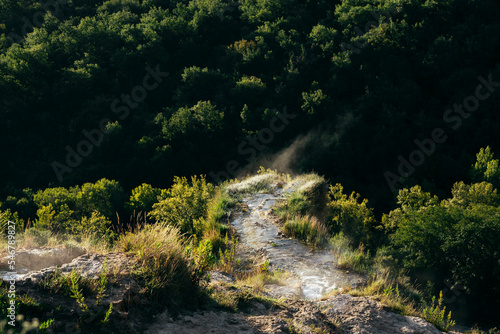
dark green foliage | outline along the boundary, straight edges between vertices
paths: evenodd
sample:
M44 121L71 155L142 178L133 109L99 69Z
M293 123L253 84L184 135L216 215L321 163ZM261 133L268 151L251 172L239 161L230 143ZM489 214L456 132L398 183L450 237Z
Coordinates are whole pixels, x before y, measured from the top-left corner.
M393 211L384 221L389 229L395 232L390 236L391 244L398 250L397 255L402 261L404 267L415 271L424 270L430 270L442 278L464 287L465 291L470 295L479 298L491 298L493 308L500 293L500 275L500 252L498 252L498 240L500 240L500 207L491 205L491 197L483 197L485 202L481 202L481 194L475 193L474 189L484 189L484 184L472 184L469 189L474 190L469 192L474 201L464 201L462 196L455 191L453 198L439 202L435 201L424 203L420 205L402 207ZM457 184L454 189L465 186Z
M382 175L397 168L399 155L408 156L415 148L414 139L424 139L433 128L440 127L446 130L448 151L441 147L407 180L395 186L402 188L425 182L444 193L456 180L463 179L478 147L487 143L493 148L500 145L496 135L500 120L492 111L499 98L495 92L480 105L481 114L463 118L457 131L450 127L456 124L443 122L443 113L455 103L459 103L476 88L478 75L498 81L499 8L494 0L478 1L451 0L445 2L393 1L242 1L238 2L216 1L124 1L60 2L53 9L36 2L3 1L0 5L0 101L2 156L0 190L3 197L14 196L2 205L19 213L22 218L34 220L36 209L19 190L29 186L33 189L81 184L104 177L117 180L128 190L144 182L168 187L174 175L184 176L226 170L228 161L237 160L243 166L249 157L238 152L239 143L268 125L275 112L285 106L297 117L264 148L270 151L280 150L300 133L306 134L315 129L295 165L300 169L314 170L366 195L380 212L391 208L392 195ZM78 145L88 139L82 132L112 128L87 154L78 153ZM146 81L150 88L143 99L137 89L149 73L146 67L168 74L156 83L150 76ZM68 164L69 149L77 152L81 161L76 164ZM59 178L53 167L54 161L69 168ZM489 173L485 180L496 185Z

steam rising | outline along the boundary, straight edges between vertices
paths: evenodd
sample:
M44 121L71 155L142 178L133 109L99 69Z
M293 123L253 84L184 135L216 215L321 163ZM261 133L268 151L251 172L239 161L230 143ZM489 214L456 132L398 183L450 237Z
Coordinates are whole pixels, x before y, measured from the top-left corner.
M353 112L349 112L337 118L337 123L333 126L324 126L312 130L305 134L298 135L289 146L276 153L263 155L251 162L240 172L239 176L253 174L261 166L275 170L279 172L294 174L302 172L300 169L300 162L308 156L321 156L322 152L330 149L339 143L346 132L360 117L354 117Z

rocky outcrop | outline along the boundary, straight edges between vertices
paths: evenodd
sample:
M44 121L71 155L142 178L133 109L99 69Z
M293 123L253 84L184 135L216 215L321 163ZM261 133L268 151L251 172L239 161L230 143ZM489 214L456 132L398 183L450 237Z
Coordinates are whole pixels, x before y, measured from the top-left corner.
M316 333L374 334L443 334L431 324L420 318L400 315L390 311L383 307L380 302L368 297L356 297L344 294L340 294L323 301L285 300L278 306L269 306L255 301L251 308L244 313L232 313L220 311L202 311L185 313L174 318L167 311L156 318L155 323L145 332L149 334L183 334L216 333L220 334L295 333L311 334Z
M344 294L340 294L328 300L324 301L318 302L319 307L324 308L323 314L329 319L339 321L341 324L342 333L357 334L398 334L402 333L411 334L439 334L443 333L431 324L420 318L400 315L392 312L383 307L381 303L368 297L356 297Z
M73 269L80 273L82 276L94 279L96 279L101 271L104 263L107 262L107 273L120 273L122 277L127 274L130 269L131 260L131 256L127 256L122 253L109 253L105 255L97 254L84 254L77 257L70 258L66 258L67 263L59 264L52 264L62 262L60 258L56 261L49 261L44 258L41 258L42 264L44 260L51 265L39 270L32 270L20 278L20 281L36 283L45 278L57 270L63 273L70 273ZM30 261L37 261L37 257L30 255ZM36 266L31 266L32 269L40 266L40 263Z

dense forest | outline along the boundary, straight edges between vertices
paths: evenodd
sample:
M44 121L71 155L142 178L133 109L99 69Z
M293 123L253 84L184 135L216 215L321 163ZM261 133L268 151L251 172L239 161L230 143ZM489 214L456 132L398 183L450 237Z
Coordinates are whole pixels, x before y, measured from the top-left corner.
M454 182L469 179L468 171L480 147L490 146L495 151L500 151L498 118L493 107L498 105L500 32L498 19L500 8L495 1L452 0L448 1L287 1L116 1L96 2L60 1L36 2L0 1L0 61L1 141L0 188L3 196L20 196L23 189L73 185L105 178L117 180L130 189L144 182L168 187L174 175L208 174L212 182L219 177L233 177L250 162L274 155L292 144L294 149L281 164L295 171L313 170L362 193L380 210L394 207L395 190L417 184L439 195L446 195ZM439 141L414 168L399 168L402 159L409 161L411 153L420 147L414 142L431 139L435 128L443 130ZM472 99L479 84L486 84L477 93L485 98ZM290 117L272 121L284 109Z
M131 216L156 209L148 220L163 219L181 205L173 200L187 191L203 194L203 202L214 194L214 184L255 172L261 166L289 173L316 172L335 185L330 194L330 232L348 234L352 247L363 245L373 252L388 244L399 253L401 266L409 270L432 268L433 281L458 286L477 304L487 308L486 321L490 323L499 300L499 205L500 167L494 153L500 153L500 114L496 115L500 99L500 4L495 0L304 0L191 0L88 0L0 0L0 208L10 219L56 232L102 231L111 241L115 235L106 228L129 222ZM182 233L204 234L192 226ZM188 183L190 175L206 175Z

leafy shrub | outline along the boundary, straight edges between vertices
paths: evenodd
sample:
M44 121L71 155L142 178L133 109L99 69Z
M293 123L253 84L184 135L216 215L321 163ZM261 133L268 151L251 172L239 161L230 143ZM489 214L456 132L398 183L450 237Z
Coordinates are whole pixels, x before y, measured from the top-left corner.
M109 234L113 233L110 230L111 222L103 215L97 211L93 211L91 218L83 217L79 224L75 224L72 228L73 233L80 235L85 234L89 234L100 235Z
M112 219L116 216L116 211L123 207L125 199L125 193L117 181L102 178L95 183L84 183L81 187L77 186L70 189L75 195L75 212L78 218L80 217L89 216L95 211L99 212L107 218Z
M492 206L498 206L500 203L500 198L497 193L497 189L494 189L491 183L484 182L468 185L461 181L453 185L452 192L452 198L448 200L443 204L448 204L452 206L460 206L465 208L471 206L475 204L482 204Z
M7 231L7 227L5 227L9 224L8 222L10 221L15 223L16 233L21 232L25 224L24 224L23 220L19 218L19 216L17 212L13 212L9 209L5 209L7 210L0 210L0 227L3 231Z
M169 119L164 122L163 131L164 134L167 138L172 139L181 140L189 138L190 141L196 138L205 142L207 136L210 137L222 129L224 117L224 112L218 110L217 106L208 101L199 100L196 105L190 107L180 107Z
M466 207L459 201L445 200L439 205L424 206L417 209L400 210L390 216L396 230L390 237L391 243L398 251L405 267L410 269L425 268L431 268L443 277L465 286L467 292L482 294L500 293L498 289L500 282L498 278L500 273L500 254L497 250L497 244L500 239L500 208L481 204L471 204Z
M185 177L175 177L173 186L163 194L165 198L158 203L153 205L153 209L149 214L149 216L164 224L179 227L182 233L196 234L195 225L195 221L201 218L206 214L209 202L215 193L215 189L213 185L207 182L204 176L199 177L193 176L190 184Z
M38 207L37 214L38 218L35 223L37 227L49 229L54 232L68 232L79 228L80 221L85 217L91 219L95 211L109 219L116 217L115 212L123 206L124 197L124 193L118 182L106 179L102 179L94 183L85 183L85 185L72 187L68 189L63 187L49 188L42 191L38 191L34 196L34 201Z
M376 221L372 209L367 206L368 201L364 199L360 201L360 195L353 191L349 196L343 193L343 187L340 183L334 186L330 186L330 190L328 194L329 201L328 205L329 209L330 222L328 226L333 233L343 232L345 236L349 238L352 246L357 247L360 243L373 247L376 237Z
M494 154L491 150L489 146L485 148L481 148L479 152L476 156L476 160L475 164L471 167L471 176L473 180L477 182L484 181L491 183L496 187L500 187L500 173L499 160L494 158Z
M56 211L51 203L48 204L41 207L37 210L37 214L38 218L34 223L34 227L41 229L47 229L53 232L65 232L70 230L74 226L78 226L76 219L72 218L74 211L70 210L67 204L62 204Z
M129 201L127 205L130 211L141 212L150 212L154 204L158 202L158 198L161 193L161 189L154 188L149 184L143 183L143 184L131 190L131 195Z

